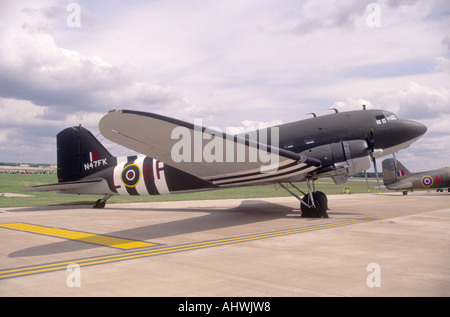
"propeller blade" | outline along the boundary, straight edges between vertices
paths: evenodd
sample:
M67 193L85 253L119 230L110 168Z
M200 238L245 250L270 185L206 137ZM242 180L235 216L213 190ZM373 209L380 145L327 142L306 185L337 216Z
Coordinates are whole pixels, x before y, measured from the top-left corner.
M375 157L372 157L372 159L374 167L376 177L379 190L379 193L381 193L381 189L378 173L377 168L376 161Z
M368 137L366 135L366 141L368 145L368 147L371 153L375 152L374 151L374 132L372 128Z
M368 137L367 134L365 138L370 152L370 156L372 159L373 164L377 181L377 182L380 194L381 193L381 189L376 162L376 159L374 153L375 153L374 142L374 132L372 128ZM370 191L368 184L367 175L366 171L365 170L366 181L368 189L369 193ZM379 151L378 149L377 152Z

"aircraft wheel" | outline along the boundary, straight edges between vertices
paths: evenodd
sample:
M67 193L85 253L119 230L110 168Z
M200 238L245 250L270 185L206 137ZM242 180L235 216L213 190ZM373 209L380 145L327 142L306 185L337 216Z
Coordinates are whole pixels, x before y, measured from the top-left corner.
M327 209L326 207L327 210L328 208L328 199L325 193L321 192L322 191L318 191L313 194L315 194L319 196L322 196L322 199L325 201Z
M94 208L96 208L101 209L105 207L106 203L106 201L101 200L103 199L98 199L93 207Z
M328 205L328 201L327 197L324 193L320 192L314 192L313 195L315 207L308 207L303 204L301 204L302 217L306 217L319 218L323 217L327 218L328 216L326 213ZM307 204L309 204L309 195L305 195L302 200Z

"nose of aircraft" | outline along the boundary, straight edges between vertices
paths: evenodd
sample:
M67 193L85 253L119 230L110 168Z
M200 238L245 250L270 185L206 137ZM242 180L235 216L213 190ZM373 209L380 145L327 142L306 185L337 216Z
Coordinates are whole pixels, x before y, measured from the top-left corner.
M393 128L389 134L388 139L396 146L400 146L405 148L412 143L416 141L427 131L427 127L422 123L410 120L398 120L398 125L393 125Z
M414 139L421 136L426 133L427 129L427 127L423 124L419 122L413 121L405 121L405 129L407 134L409 134L411 139Z
M387 129L380 130L374 129L375 140L374 149L383 149L382 154L374 155L380 157L395 152L408 147L411 144L416 141L427 131L427 127L422 123L410 120L395 120L383 126Z

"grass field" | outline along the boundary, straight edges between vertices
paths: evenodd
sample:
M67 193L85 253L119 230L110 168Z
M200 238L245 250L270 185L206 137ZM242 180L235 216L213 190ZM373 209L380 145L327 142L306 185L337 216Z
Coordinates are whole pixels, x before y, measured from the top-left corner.
M102 196L94 195L82 195L60 194L53 192L28 192L24 193L19 190L31 186L58 182L55 175L25 174L0 174L0 207L19 207L40 206L63 205L93 205L97 199L102 198ZM137 202L173 201L188 200L201 200L243 198L282 197L291 195L278 186L270 185L266 186L254 186L224 189L202 192L155 196L115 196L108 200L108 204L114 203ZM350 180L346 183L341 185L335 185L331 179L321 179L316 182L316 189L322 191L328 195L338 194L342 194L345 187L349 187L353 194L362 193L367 193L366 183L364 179L358 179ZM369 180L369 185L372 192L379 192L375 180ZM306 191L306 186L303 182L296 185L304 191ZM30 196L18 197L9 197L12 194L25 194Z

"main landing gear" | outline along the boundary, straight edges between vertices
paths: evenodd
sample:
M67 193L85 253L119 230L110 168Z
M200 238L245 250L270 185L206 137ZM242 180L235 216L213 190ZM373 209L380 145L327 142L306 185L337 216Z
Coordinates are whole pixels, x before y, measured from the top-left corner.
M314 180L312 180L312 184L313 190L311 190L311 182L308 178L307 183L308 189L308 193L305 193L293 184L291 182L287 183L293 188L302 194L303 194L303 198L301 198L289 188L283 184L279 183L282 188L283 188L300 201L300 208L302 213L301 217L320 218L328 218L327 209L328 211L328 201L327 197L324 193L319 191L315 191Z
M114 195L108 194L107 193L103 199L98 199L94 205L93 208L101 209L105 207L106 203L107 200L113 196Z

